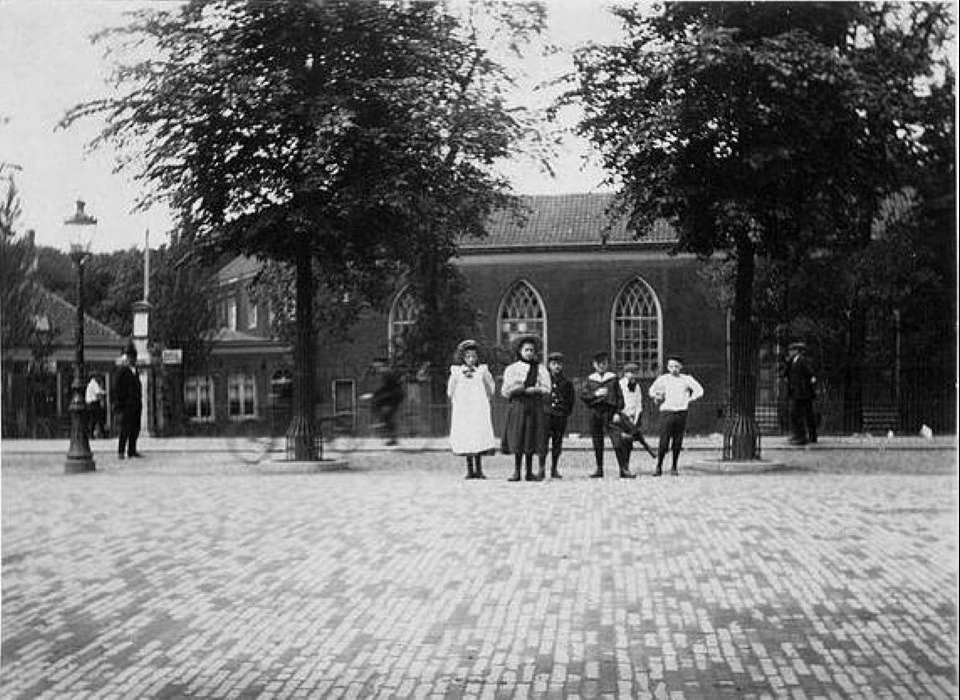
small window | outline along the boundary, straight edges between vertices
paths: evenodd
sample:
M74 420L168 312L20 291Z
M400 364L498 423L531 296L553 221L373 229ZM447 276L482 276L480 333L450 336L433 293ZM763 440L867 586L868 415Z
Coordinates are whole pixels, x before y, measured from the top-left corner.
M231 297L227 299L226 306L226 328L230 330L237 330L237 304L236 299Z
M256 418L256 384L254 375L244 374L233 374L228 377L228 414L231 420L242 420Z
M214 418L214 386L212 378L208 376L188 377L185 384L184 395L185 413L192 422L212 422Z

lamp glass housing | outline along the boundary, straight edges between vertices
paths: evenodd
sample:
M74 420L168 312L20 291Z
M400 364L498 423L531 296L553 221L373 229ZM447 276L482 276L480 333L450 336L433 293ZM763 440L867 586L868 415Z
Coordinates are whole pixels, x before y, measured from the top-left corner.
M85 212L86 203L82 200L77 200L75 213L64 221L64 227L70 247L72 252L86 253L90 251L97 229L97 219Z

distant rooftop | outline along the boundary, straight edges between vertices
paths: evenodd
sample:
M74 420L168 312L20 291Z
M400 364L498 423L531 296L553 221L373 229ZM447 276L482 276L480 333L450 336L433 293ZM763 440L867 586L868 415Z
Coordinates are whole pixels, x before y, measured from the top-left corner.
M45 319L51 329L57 333L55 342L69 343L73 341L75 334L77 311L77 307L52 291L38 285L39 307L37 311L38 323ZM84 319L84 335L85 341L100 340L115 342L119 351L122 338L118 333L108 326L85 314Z
M543 247L582 247L600 245L604 231L611 219L605 210L613 200L613 194L592 193L587 194L538 195L520 197L528 210L525 221L519 222L505 212L494 215L486 237L465 239L461 245L465 251L498 248ZM625 219L612 220L607 244L661 244L675 242L675 231L665 222L661 222L643 238L637 240L627 231Z

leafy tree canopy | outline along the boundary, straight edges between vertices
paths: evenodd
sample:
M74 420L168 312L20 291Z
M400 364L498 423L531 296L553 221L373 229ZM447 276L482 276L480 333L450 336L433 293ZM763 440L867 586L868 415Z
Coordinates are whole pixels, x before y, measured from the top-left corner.
M103 35L122 50L124 39L153 46L161 57L128 63L116 73L120 95L77 107L63 120L65 125L90 114L104 116L107 126L100 137L140 156L127 162L150 187L144 205L154 198L167 198L179 217L179 236L209 253L235 252L286 263L308 255L321 263L324 281L334 288L348 287L371 301L384 297L396 276L428 249L449 257L461 235L483 235L483 225L491 209L513 205L507 184L492 166L532 131L523 114L507 108L504 96L505 75L476 40L475 25L446 13L439 2L391 3L297 0L274 2L194 0L176 11L144 14L128 26ZM539 15L525 6L527 21L513 23L514 36L536 30Z
M2 190L0 197L0 350L32 345L36 339L35 313L37 308L34 275L36 253L32 233L21 235L17 228L21 211L19 196L12 170L0 162L0 186Z
M612 175L623 183L620 203L640 233L659 215L678 224L680 249L705 255L752 242L759 253L779 256L832 242L865 242L881 199L909 183L920 165L943 155L933 144L951 137L936 104L952 93L953 75L943 50L950 24L948 7L934 3L884 4L812 3L667 3L661 14L649 15L634 7L618 9L628 38L618 46L592 46L577 57L580 85L574 92L588 106L581 130L597 144Z

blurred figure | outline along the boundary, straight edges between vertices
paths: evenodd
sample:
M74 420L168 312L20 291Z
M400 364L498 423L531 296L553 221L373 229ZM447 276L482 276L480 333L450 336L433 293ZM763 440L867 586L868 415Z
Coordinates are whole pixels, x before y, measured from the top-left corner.
M817 380L811 363L806 353L806 345L802 341L789 344L785 372L787 383L792 433L789 443L797 445L804 445L808 443L816 443L818 439L814 404L816 384Z
M101 438L106 436L105 423L105 397L106 393L99 381L97 376L92 374L86 388L85 400L88 419L88 434L90 438Z
M373 368L380 378L380 384L371 397L373 413L386 439L386 445L397 445L397 412L404 398L405 394L400 375L391 368L387 360L379 359L374 361Z

